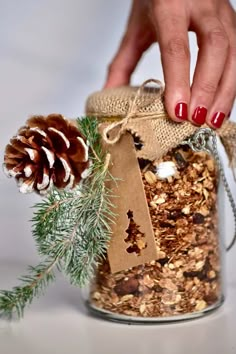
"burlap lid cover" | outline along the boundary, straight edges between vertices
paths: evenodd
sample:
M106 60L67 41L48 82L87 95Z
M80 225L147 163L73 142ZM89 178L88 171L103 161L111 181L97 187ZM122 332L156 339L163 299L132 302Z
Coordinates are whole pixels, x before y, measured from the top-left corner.
M137 151L137 157L152 160L158 159L195 132L199 128L188 122L179 124L174 122L169 118L164 105L164 99L163 86L161 82L157 80L149 79L145 83L139 87L135 87L125 86L117 88L106 89L94 93L88 97L86 105L86 111L87 115L98 117L120 118L120 125L116 123L111 123L111 128L116 125L119 131L116 142L119 138L125 131L129 131L140 138L143 144L143 148ZM227 120L217 132L226 150L231 165L235 162L236 146L236 123L228 121ZM150 83L153 83L159 87L145 86ZM110 139L106 139L108 143Z

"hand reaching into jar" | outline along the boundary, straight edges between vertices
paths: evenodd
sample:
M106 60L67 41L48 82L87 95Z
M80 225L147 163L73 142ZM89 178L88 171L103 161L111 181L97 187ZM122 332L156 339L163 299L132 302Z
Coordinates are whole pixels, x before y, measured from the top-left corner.
M168 113L172 119L178 122L189 120L194 124L199 126L205 123L214 128L220 128L224 120L229 117L236 93L236 14L228 0L134 0L128 22L126 31L119 48L109 68L105 87L113 87L128 84L131 76L143 53L155 42L159 42L165 82L165 103ZM188 30L196 33L199 50L192 84L190 87L190 55L188 39Z

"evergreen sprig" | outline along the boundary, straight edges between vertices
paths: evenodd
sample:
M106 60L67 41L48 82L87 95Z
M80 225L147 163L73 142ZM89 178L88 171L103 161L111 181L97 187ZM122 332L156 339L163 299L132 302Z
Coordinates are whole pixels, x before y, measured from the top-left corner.
M88 140L90 148L90 158L91 164L89 176L72 191L53 189L43 201L35 205L35 210L33 220L33 234L39 253L46 259L36 267L29 267L30 275L21 277L22 285L14 288L10 291L0 291L0 315L5 315L9 317L14 313L22 318L26 305L31 303L34 297L40 295L55 277L53 270L56 266L67 276L72 284L82 286L90 279L96 266L106 252L111 233L110 225L114 217L110 200L111 192L106 186L107 181L113 179L108 170L110 155L103 153L98 130L97 119L85 117L77 120L78 128Z
M23 316L25 305L32 302L33 298L44 292L44 290L55 278L53 270L54 267L57 262L57 259L49 260L49 259L34 267L29 266L29 274L19 278L23 285L14 287L11 291L5 290L0 291L0 316L2 317L11 318L14 313L19 317Z

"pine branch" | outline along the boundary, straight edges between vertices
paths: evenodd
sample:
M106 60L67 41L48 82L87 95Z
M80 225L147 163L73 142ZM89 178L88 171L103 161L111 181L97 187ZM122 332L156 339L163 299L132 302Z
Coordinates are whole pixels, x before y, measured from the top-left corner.
M53 269L57 263L59 259L48 260L40 264L35 267L29 267L29 275L23 276L19 279L22 281L22 285L14 287L11 291L6 290L0 291L0 317L4 317L11 318L15 312L18 317L23 317L24 311L26 306L31 303L34 297L39 297L44 291L47 286L53 281L55 277L53 271Z

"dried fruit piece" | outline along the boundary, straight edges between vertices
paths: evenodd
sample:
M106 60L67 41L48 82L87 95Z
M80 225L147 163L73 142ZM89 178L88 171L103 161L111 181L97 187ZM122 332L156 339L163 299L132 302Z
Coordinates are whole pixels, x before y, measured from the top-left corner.
M193 222L195 224L203 224L205 219L203 215L202 214L197 212L198 213L193 214L193 218L192 216Z
M178 165L179 169L184 169L188 166L188 162L187 162L179 151L175 151L174 153L174 157Z
M114 288L114 290L117 294L122 296L124 295L131 294L135 293L138 289L139 283L137 279L133 277L131 277L127 279L128 280L123 279L117 283L117 284Z

